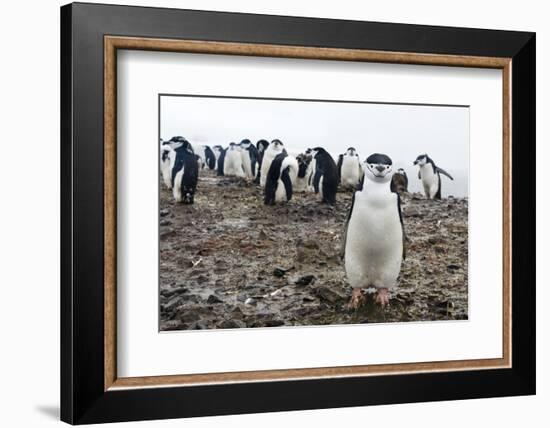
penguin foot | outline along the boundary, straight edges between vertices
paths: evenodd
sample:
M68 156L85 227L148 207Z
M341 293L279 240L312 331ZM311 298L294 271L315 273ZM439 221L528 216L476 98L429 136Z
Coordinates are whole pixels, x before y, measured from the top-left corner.
M364 293L362 289L360 288L354 288L352 292L351 298L349 303L348 304L348 308L353 310L357 310L366 303L366 298Z
M382 307L389 306L389 292L387 288L380 288L377 290L377 294L374 301Z

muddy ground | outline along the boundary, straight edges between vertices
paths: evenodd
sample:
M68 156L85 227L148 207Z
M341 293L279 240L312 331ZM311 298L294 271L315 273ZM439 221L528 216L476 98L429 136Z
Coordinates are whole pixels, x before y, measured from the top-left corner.
M312 193L295 194L288 205L264 206L260 187L241 179L215 176L214 171L202 170L194 205L180 205L173 202L171 193L161 186L160 205L160 330L262 327L467 319L468 199L449 198L439 201L428 201L418 194L403 194L402 201L405 229L408 238L407 257L403 263L397 290L391 294L389 307L381 309L367 299L367 304L357 310L348 309L352 289L346 281L344 267L339 255L344 222L351 202L351 192L339 192L335 207L321 204Z

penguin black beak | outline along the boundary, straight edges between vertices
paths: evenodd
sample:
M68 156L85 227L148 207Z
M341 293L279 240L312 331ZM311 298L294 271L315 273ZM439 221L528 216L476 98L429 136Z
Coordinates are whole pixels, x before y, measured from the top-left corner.
M413 165L417 165L418 163L418 162L416 159L413 163Z
M378 165L375 167L378 172L383 172L385 169L386 168L382 165Z

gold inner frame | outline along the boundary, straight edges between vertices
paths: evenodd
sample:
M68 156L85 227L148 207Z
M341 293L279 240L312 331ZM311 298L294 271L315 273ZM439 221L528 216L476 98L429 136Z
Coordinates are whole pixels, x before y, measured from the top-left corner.
M112 389L207 384L290 380L320 378L355 377L360 376L505 368L511 367L511 226L512 211L511 200L512 185L511 154L511 58L427 54L330 48L241 43L105 36L104 41L104 387L105 391ZM121 378L117 377L116 338L117 333L116 314L116 187L116 123L117 49L271 57L388 63L486 68L501 69L503 85L503 272L503 321L502 325L503 343L502 358L391 364L234 372Z

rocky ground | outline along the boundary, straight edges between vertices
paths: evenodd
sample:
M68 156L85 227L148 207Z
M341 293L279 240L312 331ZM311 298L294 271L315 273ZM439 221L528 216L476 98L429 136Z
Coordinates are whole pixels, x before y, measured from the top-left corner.
M261 189L241 179L215 176L212 171L202 170L194 205L175 205L169 190L161 189L160 202L160 330L169 330L287 326L467 319L468 307L468 200L449 197L440 201L427 201L420 194L403 195L402 200L405 228L408 238L407 257L402 266L398 289L391 295L389 307L382 309L373 304L371 298L358 310L348 309L351 292L339 254L344 223L351 200L351 193L339 192L336 207L322 205L312 193L296 194L288 205L263 206Z

